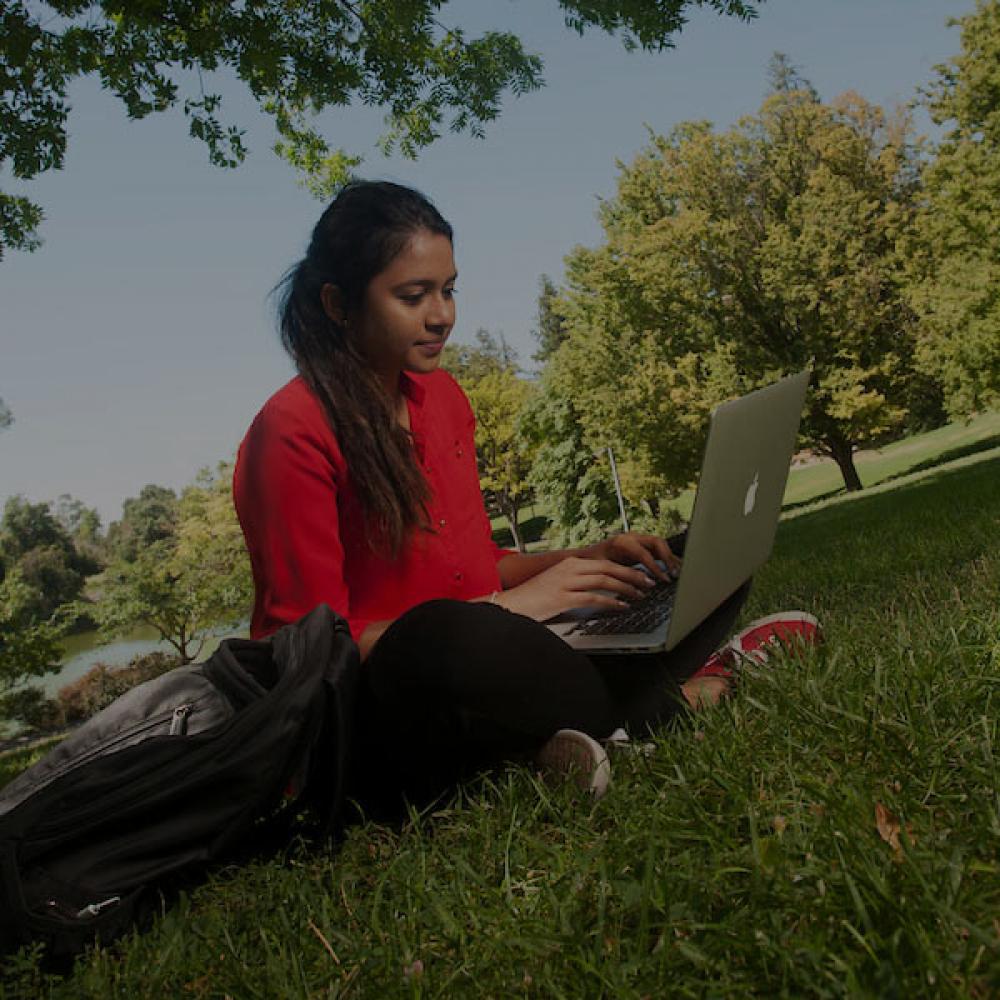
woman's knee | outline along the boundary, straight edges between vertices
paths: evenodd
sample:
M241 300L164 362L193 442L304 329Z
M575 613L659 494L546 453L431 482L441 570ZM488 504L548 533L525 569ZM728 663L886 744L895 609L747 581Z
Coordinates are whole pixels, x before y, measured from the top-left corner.
M416 605L398 618L379 640L367 662L376 676L384 672L391 672L394 683L407 685L410 681L423 687L439 688L452 686L463 677L468 679L470 674L491 673L501 669L506 661L537 658L536 647L548 637L555 638L547 629L535 622L486 602L465 602L447 599L436 599Z
M485 602L472 603L436 599L407 611L381 638L366 663L372 688L379 696L463 705L481 715L494 714L505 719L563 719L564 710L569 713L559 726L597 723L610 709L607 688L602 677L587 658L573 650L544 625Z

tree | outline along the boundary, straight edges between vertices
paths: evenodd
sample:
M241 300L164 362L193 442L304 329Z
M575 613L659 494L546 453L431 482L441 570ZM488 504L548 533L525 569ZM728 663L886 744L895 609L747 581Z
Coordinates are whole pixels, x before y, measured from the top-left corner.
M533 334L539 346L537 351L533 356L534 360L543 363L553 355L565 338L566 334L564 323L555 306L558 295L558 288L548 275L543 274L539 281L539 293L537 301L537 323Z
M41 619L49 618L60 607L76 600L83 590L85 575L80 569L74 553L67 554L66 550L58 546L45 546L32 549L17 561L16 568L24 584L34 595L34 601L27 604L34 617Z
M21 496L8 498L0 525L0 575L17 570L21 586L19 601L32 619L48 619L62 605L71 603L80 595L86 576L98 570L99 564L91 555L78 549L74 541L46 503L31 504Z
M14 496L6 502L0 528L0 714L30 722L38 720L45 701L41 692L25 685L28 681L58 669L62 653L59 640L76 621L75 603L82 590L86 574L95 568L94 562L79 552L63 526L53 515L49 503L30 504L24 497Z
M97 568L94 561L76 548L73 540L47 503L32 504L22 496L7 499L0 524L0 715L27 721L37 720L45 699L37 690L26 686L26 682L59 669L62 653L59 640L75 622L75 603L83 588L85 576Z
M204 90L205 74L227 70L235 75L274 122L278 136L274 150L302 172L313 191L324 196L345 180L360 158L331 148L309 120L324 109L357 103L386 108L386 131L379 143L385 153L395 148L411 158L447 130L482 135L486 124L498 116L504 94L524 94L542 86L542 61L509 32L490 31L470 39L461 28L442 25L435 15L447 0L318 0L305 4L265 0L246 5L205 0L179 0L168 5L116 0L48 0L29 5L23 0L0 2L0 163L22 180L63 165L67 139L68 87L75 78L93 74L122 101L129 118L138 118L182 104L192 136L206 143L211 163L235 168L247 155L243 131L220 120L221 95ZM749 20L762 0L659 0L654 4L601 0L557 0L569 27L581 34L593 27L621 37L626 47L656 50L671 46L690 6L706 6L720 13ZM0 246L32 251L39 245L40 207L24 197L0 194Z
M87 570L88 575L99 571L105 565L107 556L105 542L101 529L101 518L96 508L88 508L79 500L68 494L60 494L53 506L54 516L72 540L75 549L79 557L89 560L90 566Z
M519 371L517 352L508 345L503 333L495 334L481 327L475 334L475 345L447 343L442 354L442 367L446 368L463 386L473 383L488 373L509 369Z
M951 23L961 25L962 53L937 69L937 77L924 96L933 121L949 128L925 170L926 204L917 235L910 247L912 281L908 296L920 319L916 358L924 370L943 382L946 406L952 415L965 415L997 404L1000 399L1000 206L1000 1L979 0L975 11Z
M249 617L253 591L249 562L231 499L231 466L221 465L215 475L204 471L195 484L186 488L177 506L176 531L137 546L129 559L120 556L103 572L95 604L85 606L108 636L123 634L140 625L150 626L174 648L185 664L198 656L210 634L219 627L234 628Z
M596 460L594 451L585 441L582 423L571 397L543 382L522 413L519 422L519 432L535 445L529 477L537 502L550 512L549 540L555 547L567 547L597 541L605 536L618 519L618 507L609 470Z
M518 431L518 417L532 394L532 385L520 377L516 353L506 342L502 334L496 335L485 329L477 330L475 345L447 345L442 363L460 382L469 398L476 417L476 446L479 477L487 508L506 517L516 548L525 551L519 525L519 514L532 495L527 476L531 463L532 446Z
M26 706L25 683L58 669L62 653L59 640L63 630L58 621L39 620L35 608L37 593L23 579L18 568L9 571L0 584L0 715L19 718ZM27 702L36 701L29 694Z
M767 74L771 93L778 94L782 93L787 94L798 92L806 93L814 100L819 101L819 95L809 80L802 75L800 68L793 63L786 53L775 52L769 62Z
M107 544L112 554L119 559L128 561L137 557L139 552L158 541L171 539L175 536L178 517L178 497L172 489L149 483L141 489L139 496L124 500L122 518L108 526Z
M66 532L53 515L49 503L31 503L22 496L13 496L6 501L0 526L0 560L9 567L33 550L50 547L62 550L68 557L72 552L72 543Z
M596 445L602 432L626 447L640 496L683 489L696 473L709 411L719 400L809 365L814 373L801 429L804 443L834 458L849 489L860 489L853 450L899 432L907 417L908 388L913 380L914 316L901 296L905 270L899 245L911 229L918 187L917 160L905 119L894 119L853 93L824 105L809 88L773 92L756 114L719 134L707 123L685 123L664 137L653 135L650 147L620 173L617 196L601 208L606 243L595 250L579 249L566 260L568 289L559 304L569 335L553 359L554 374L572 386L588 440Z
M517 419L533 393L534 385L518 376L514 368L506 367L485 374L467 386L467 392L476 416L476 447L481 485L488 504L506 517L517 551L526 551L519 525L519 513L532 496L528 475L532 459L532 448L519 432Z

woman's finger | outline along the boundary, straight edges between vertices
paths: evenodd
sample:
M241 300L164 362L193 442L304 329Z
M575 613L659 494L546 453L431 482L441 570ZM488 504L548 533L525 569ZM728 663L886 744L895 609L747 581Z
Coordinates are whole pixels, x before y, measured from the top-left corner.
M672 562L664 556L664 548L667 554L672 555L663 540L652 536L642 536L640 540L641 544L637 544L636 561L641 563L653 577L662 581L669 581L669 576L658 563L656 559L660 559L670 567Z
M579 602L583 604L589 604L591 596L600 591L609 591L615 594L619 594L630 600L637 600L645 596L646 590L630 582L611 575L596 574L591 576L579 578L573 582L571 593L585 595L586 599Z
M671 549L666 540L658 537L652 538L654 552L656 553L656 557L664 562L672 569L676 571L680 568L681 560Z
M588 560L577 568L580 577L592 577L596 575L609 576L628 583L641 590L648 590L653 584L648 574L632 565L626 565L610 560Z
M586 599L571 607L578 607L595 608L614 611L619 611L629 606L628 602L602 594L593 593L587 595Z

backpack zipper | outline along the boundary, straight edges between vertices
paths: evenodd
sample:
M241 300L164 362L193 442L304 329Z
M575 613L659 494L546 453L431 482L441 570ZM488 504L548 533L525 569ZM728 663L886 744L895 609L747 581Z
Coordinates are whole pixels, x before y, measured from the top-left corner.
M117 733L114 737L92 746L90 750L63 762L62 766L47 774L42 783L31 793L33 794L74 770L96 758L110 754L123 744L136 745L142 742L142 734L161 729L161 735L175 736L186 735L188 718L194 708L195 702L189 702L176 707L169 714L162 712L128 728ZM169 719L170 723L168 733L162 734L163 724Z
M92 917L96 917L104 910L121 902L121 897L116 895L99 902L89 904L81 909L76 913L77 918Z
M58 899L49 899L46 904L49 913L64 919L76 919L93 918L99 916L101 912L110 907L120 904L122 898L116 895L99 902L91 903L78 910L66 902Z
M178 706L173 710L168 736L181 736L186 735L187 729L187 721L193 706L189 703Z

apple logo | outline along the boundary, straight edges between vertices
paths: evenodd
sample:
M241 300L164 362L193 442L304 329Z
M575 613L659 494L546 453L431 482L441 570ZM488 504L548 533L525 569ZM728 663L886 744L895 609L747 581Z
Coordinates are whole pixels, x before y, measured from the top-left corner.
M755 504L757 491L759 483L759 473L755 472L753 480L746 493L743 511L746 517L753 511Z

